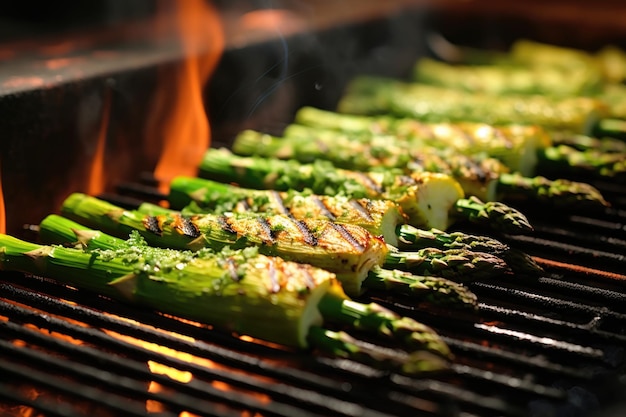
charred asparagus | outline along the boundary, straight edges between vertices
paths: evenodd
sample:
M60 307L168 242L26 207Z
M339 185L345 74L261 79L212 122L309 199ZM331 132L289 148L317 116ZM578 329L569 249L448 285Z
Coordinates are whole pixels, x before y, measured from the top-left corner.
M351 223L359 225L376 235L382 235L387 243L405 250L415 250L433 248L444 250L457 249L487 253L500 257L505 260L514 272L535 275L543 270L530 257L513 249L497 240L484 236L471 235L460 232L447 233L438 229L422 230L407 224L402 224L405 220L394 203L386 200L352 199L341 197L320 196L312 194L301 194L293 191L282 193L270 190L260 190L246 189L205 179L188 177L177 177L170 183L170 203L172 207L179 208L184 207L183 212L187 214L223 213L231 211L240 212L262 212L287 214L297 218L309 218L322 217L340 223ZM169 211L159 206L144 203L138 209L141 213L152 215L163 214Z
M209 149L206 153L200 167L201 176L223 182L234 182L248 188L286 190L292 189L301 190L308 189L317 194L344 195L354 198L388 199L396 202L407 216L413 226L427 229L432 228L444 230L456 219L475 220L477 214L486 219L485 224L513 233L522 233L532 229L524 215L515 209L499 203L489 202L479 205L475 200L471 205L465 204L464 194L459 184L448 175L426 172L417 177L404 175L400 172L391 170L367 173L338 169L326 161L317 161L313 164L300 164L292 160L286 161L275 159L237 156L225 149Z
M393 141L397 138L409 142L411 146L419 148L423 147L446 148L465 154L486 154L501 161L513 172L526 176L556 172L554 167L574 173L588 175L614 176L625 172L617 161L626 159L626 152L621 152L616 144L608 144L612 150L593 150L593 154L587 153L591 137L569 133L551 134L536 126L511 125L495 126L482 123L427 123L408 118L395 118L388 116L371 116L351 115L305 107L296 114L295 123L319 129L333 130L350 133L350 137L366 142L371 140L372 135L384 135ZM568 154L576 157L567 158L557 151L558 143L563 143L571 149ZM289 133L294 131L290 128L284 132ZM607 156L605 153L616 154ZM611 165L608 161L614 161Z
M469 280L497 276L510 270L504 261L496 256L480 252L428 250L390 254L383 240L375 237L362 228L348 224L341 225L321 219L298 220L284 215L207 215L187 217L176 214L148 216L135 211L128 211L98 199L77 193L68 197L61 208L65 216L86 225L123 238L136 229L151 245L179 249L199 250L206 247L217 249L227 246L237 248L256 245L263 254L277 255L286 259L310 264L334 272L348 294L359 295L367 288L367 278L376 272L381 265L408 270L417 274L445 276L459 280Z
M413 320L399 316L375 304L363 305L346 298L332 273L306 265L288 262L278 258L264 256L251 249L220 253L204 251L193 253L147 247L137 234L115 249L81 249L38 245L0 234L0 269L39 274L85 289L212 325L220 329L300 348L333 346L333 353L375 364L386 363L404 372L413 373L423 370L439 370L445 367L445 358L449 357L449 350L433 330ZM411 353L372 348L362 349L360 344L346 334L321 328L325 321L335 322L399 341L406 348L423 350ZM99 238L95 232L90 240Z
M495 96L484 94L472 93L446 88L414 83L407 83L389 79L366 77L359 77L352 81L338 106L340 112L366 115L388 113L397 117L409 117L432 122L471 121L498 125L515 123L537 125L550 129L571 131L578 133L590 133L600 119L609 117L609 108L600 100L588 97L553 98L535 95L529 96Z
M233 149L237 154L294 159L304 163L324 158L340 168L368 171L395 167L401 169L406 176L419 175L423 172L436 172L450 175L458 181L467 195L473 195L484 201L513 200L531 199L561 208L577 209L582 208L598 208L609 205L598 190L588 184L564 180L549 180L544 177L531 178L509 172L508 168L494 158L474 157L457 153L445 152L435 148L423 146L418 148L408 141L399 140L385 136L372 136L367 142L336 131L321 131L317 129L294 125L285 132L286 137L280 138L252 130L243 131L235 138Z

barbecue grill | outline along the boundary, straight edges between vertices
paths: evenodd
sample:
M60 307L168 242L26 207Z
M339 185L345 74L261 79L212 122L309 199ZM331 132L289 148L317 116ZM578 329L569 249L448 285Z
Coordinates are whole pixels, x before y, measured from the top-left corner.
M626 375L624 353L626 341L626 182L591 181L612 205L601 211L558 214L520 204L536 231L526 236L499 235L501 239L533 256L546 271L541 277L505 277L467 284L479 297L478 311L455 310L370 291L361 300L374 301L435 328L456 356L450 372L413 378L366 365L220 332L206 325L121 303L38 276L0 271L0 414L10 416L191 416L443 416L447 417L530 416L616 416L625 412ZM69 192L87 190L100 137L105 137L104 182L94 190L99 197L130 208L142 201L161 202L165 199L152 172L163 144L141 136L150 118L146 104L153 100L158 79L184 57L167 36L156 41L149 35L153 6L133 10L132 19L101 30L81 27L81 43L67 46L63 63L43 69L36 63L51 62L51 45L59 46L66 35L55 33L47 48L29 50L23 43L4 58L8 66L0 90L3 138L0 142L0 164L8 233L34 239L33 224L55 211ZM347 81L360 72L403 77L417 57L429 53L428 35L433 29L464 41L493 45L530 33L544 40L590 48L604 43L624 41L624 34L610 13L595 12L608 19L602 29L595 18L588 21L589 33L563 39L560 30L573 27L578 11L550 1L544 7L556 12L549 16L477 1L466 4L406 1L378 2L346 2L345 7L334 8L322 1L309 11L319 18L304 28L296 13L279 15L293 22L278 33L264 26L236 32L228 24L249 2L220 5L225 23L226 49L205 93L214 146L228 146L234 134L246 127L278 133L303 104L332 109ZM626 11L618 2L605 1L600 10ZM483 26L459 20L470 12ZM516 22L505 31L502 22ZM23 78L12 77L18 69Z

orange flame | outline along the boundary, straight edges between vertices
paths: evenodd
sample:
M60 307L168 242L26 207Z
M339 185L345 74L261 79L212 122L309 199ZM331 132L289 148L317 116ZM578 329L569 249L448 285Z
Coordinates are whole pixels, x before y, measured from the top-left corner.
M96 149L90 169L87 187L87 193L91 195L97 195L103 192L105 187L104 161L106 138L107 140L107 133L110 116L111 100L111 94L109 89L107 89L104 94L102 109L102 115L96 145Z
M164 81L155 103L167 103L164 110L167 114L155 115L158 124L157 133L162 136L164 143L161 156L155 170L155 176L161 183L162 191L167 191L169 181L176 175L195 175L197 167L204 153L210 144L210 128L203 100L203 88L218 62L224 47L222 28L218 13L204 0L185 0L176 3L178 7L174 12L183 50L187 58L175 71L173 83L171 73ZM154 136L155 131L149 133Z

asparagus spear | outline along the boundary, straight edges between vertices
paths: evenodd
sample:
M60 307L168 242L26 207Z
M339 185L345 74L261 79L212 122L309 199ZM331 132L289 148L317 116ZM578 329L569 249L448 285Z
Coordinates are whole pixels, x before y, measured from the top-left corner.
M456 308L477 308L477 296L461 284L439 277L422 275L420 276L398 270L386 270L375 267L368 274L363 286L369 289L384 289L391 292L410 296L414 299L427 301L435 304L444 305ZM42 242L50 244L75 244L88 249L115 249L121 247L124 241L100 231L86 228L80 224L66 218L55 215L49 215L40 223L39 232Z
M354 198L385 199L395 201L407 216L409 224L425 229L434 228L444 230L453 222L460 219L472 221L478 219L477 214L491 218L493 222L480 222L495 226L509 233L524 233L532 229L524 215L513 208L500 204L496 206L490 202L480 205L474 201L472 205L464 204L463 192L459 184L448 175L433 173L422 173L419 177L402 175L401 172L390 170L366 173L339 169L325 161L317 161L313 164L300 164L292 160L286 161L275 159L237 156L225 149L212 149L206 152L200 167L201 176L223 182L233 182L245 187L263 189L287 190L291 189L300 190L308 189L317 194L341 194ZM472 215L470 207L479 211Z
M292 191L286 192L278 192L270 190L261 190L245 189L226 184L200 178L186 177L179 177L172 179L168 200L172 208L181 209L184 214L204 214L208 213L221 214L232 211L280 214L290 215L298 219L317 218L321 217L337 223L358 225L376 236L382 236L389 245L397 246L396 225L405 222L405 217L397 205L389 200L353 199L342 196L323 196Z
M443 250L456 249L492 254L505 260L514 272L533 275L543 271L536 262L522 252L516 251L497 240L483 236L470 235L460 232L447 233L437 229L421 230L407 224L400 224L407 219L397 215L398 211L394 203L384 200L372 200L366 199L352 200L341 197L319 196L311 194L304 195L293 191L282 193L270 190L260 190L246 189L199 178L177 177L170 184L170 201L173 207L184 207L183 213L192 214L221 213L230 211L241 212L261 212L289 214L296 218L307 218L322 217L340 223L351 223L359 225L376 235L382 230L382 236L389 245L399 247L404 250L416 250L428 248L435 248ZM137 210L142 213L151 215L164 214L173 211L148 203L143 203ZM323 204L320 210L320 200Z
M0 269L44 275L78 287L182 317L210 324L220 329L300 348L320 348L337 355L365 361L377 365L384 363L404 372L413 373L426 370L442 370L450 356L449 349L432 329L411 319L400 316L375 304L365 305L349 300L342 291L333 274L313 267L259 254L253 249L216 253L206 251L194 253L148 247L137 234L115 249L82 249L38 245L0 234ZM370 333L400 342L403 347L423 351L410 353L360 343L343 332L334 332L320 327L326 322L348 325ZM90 240L99 238L96 232Z
M283 159L294 159L304 163L318 159L325 159L341 168L367 171L394 167L401 168L406 175L418 175L422 172L435 172L449 175L456 179L462 187L466 195L473 195L484 201L533 199L562 209L593 208L600 208L608 205L598 190L588 184L560 179L551 181L544 177L529 178L518 174L510 174L505 166L495 159L440 151L431 147L414 147L412 143L392 138L372 136L369 141L362 141L336 131L319 132L315 129L294 125L287 129L292 133L282 138L247 129L236 136L232 151L242 155L255 155L265 157L277 157Z
M415 65L413 69L413 80L421 83L450 88L476 93L484 93L497 95L518 94L540 94L563 97L572 96L585 96L598 95L602 90L604 83L603 75L598 66L567 67L545 66L513 66L491 65L453 65L429 58L421 58Z
M387 247L382 240L374 237L362 228L348 224L341 225L321 219L298 220L285 215L233 215L226 216L208 215L185 217L177 214L154 216L147 216L135 211L128 211L93 197L77 193L67 197L61 210L65 216L88 226L100 229L119 237L126 236L135 229L153 246L197 250L207 247L218 249L226 245L238 248L248 245L258 246L261 253L280 256L286 259L311 264L328 270L336 274L346 292L351 295L360 295L367 287L368 278L378 272L378 266L389 265L394 268L404 265L398 255L389 256ZM510 271L503 260L491 254L467 251L443 251L430 253L424 252L405 255L404 269L427 275L443 275L460 280L494 277Z
M578 133L589 133L601 118L609 117L609 109L601 100L588 97L553 98L535 95L529 96L495 96L484 94L472 93L446 88L414 83L407 83L389 79L362 76L352 81L338 106L340 112L355 114L372 114L389 113L397 117L409 117L424 121L438 122L465 121L484 122L497 125L515 123L537 125L545 128L567 130Z
M448 148L463 154L485 154L500 160L512 171L527 176L557 172L553 167L566 167L569 172L587 175L615 176L624 172L617 166L607 171L603 158L619 158L626 159L623 152L618 156L599 156L605 152L594 151L594 155L579 151L576 158L569 158L559 152L557 148L560 138L569 138L563 143L573 148L588 147L588 137L569 133L549 136L548 132L536 126L509 125L503 126L495 126L482 123L429 123L407 118L395 118L387 116L370 116L350 115L304 107L297 112L295 119L296 123L317 128L348 132L351 136L363 141L369 141L372 135L391 135L410 142L411 146L422 147ZM292 128L285 133L293 132Z

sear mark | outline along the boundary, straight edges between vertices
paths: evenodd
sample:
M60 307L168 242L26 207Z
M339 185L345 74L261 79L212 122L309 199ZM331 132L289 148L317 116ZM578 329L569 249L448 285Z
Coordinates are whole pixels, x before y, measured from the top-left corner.
M258 215L257 220L261 227L263 231L265 236L261 236L261 238L265 244L273 245L276 241L276 237L272 229L270 224L266 218Z
M186 236L192 238L197 238L201 235L199 230L191 218L181 217L179 222L178 229Z
M232 226L228 217L224 216L219 216L218 218L218 222L220 226L223 230L228 232L232 234L237 234L237 232Z
M274 202L279 212L284 215L289 215L290 213L286 206L285 205L280 193L272 189L269 193L271 198Z
M363 205L361 201L357 200L350 200L351 205L360 216L370 222L373 221L371 214L366 206Z
M313 201L320 210L323 216L327 217L329 220L334 221L336 220L336 216L330 211L323 200L318 197L320 196L313 195L311 197Z
M383 188L376 183L370 176L365 173L361 172L357 173L363 185L374 191L375 193L380 194L384 192Z
M304 221L298 220L290 216L290 220L294 223L303 235L303 239L305 243L311 246L315 246L318 244L318 240L313 234Z
M160 226L160 223L157 217L158 216L145 216L143 220L143 224L146 230L151 232L159 236L161 236L163 231Z
M364 248L357 240L343 225L335 223L330 223L335 230L347 241L356 249L360 252L361 252L365 249Z

